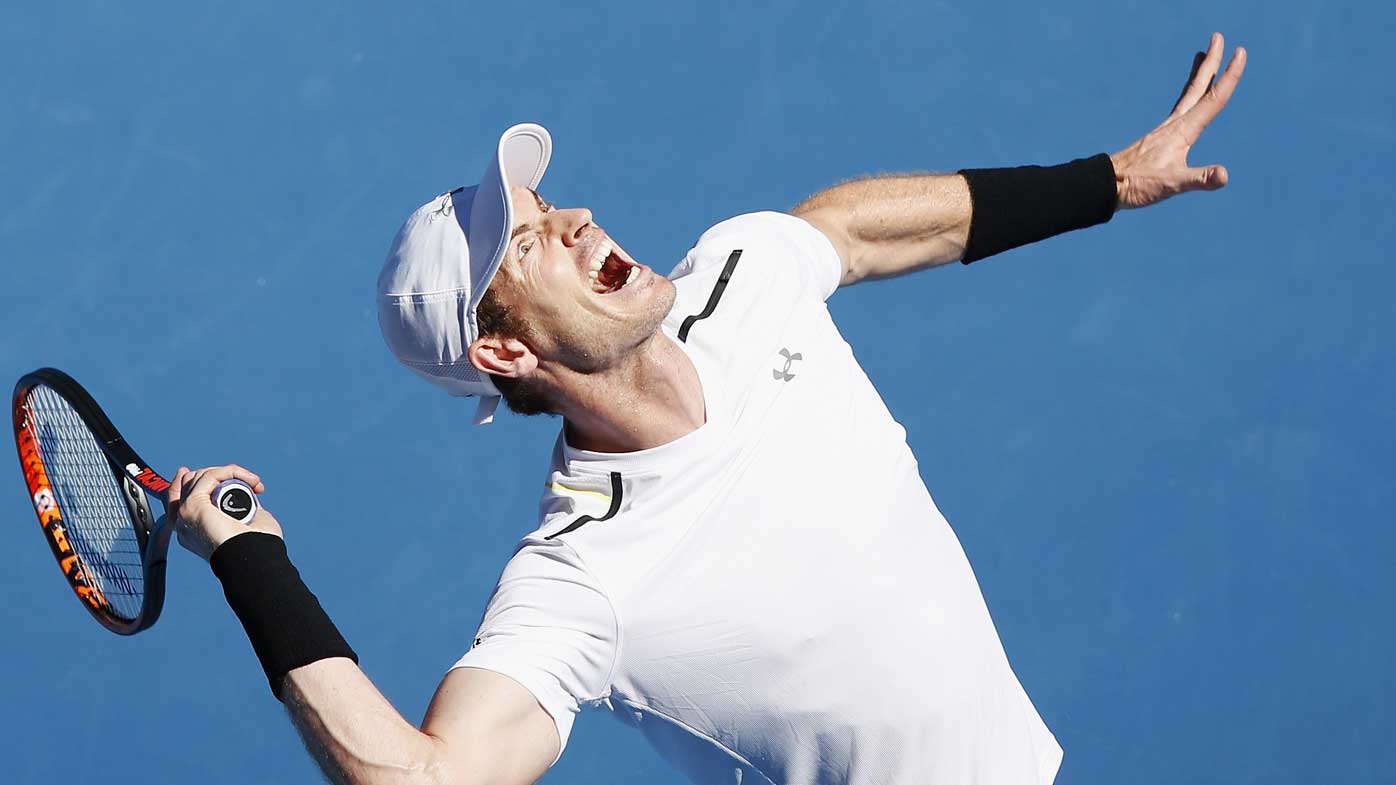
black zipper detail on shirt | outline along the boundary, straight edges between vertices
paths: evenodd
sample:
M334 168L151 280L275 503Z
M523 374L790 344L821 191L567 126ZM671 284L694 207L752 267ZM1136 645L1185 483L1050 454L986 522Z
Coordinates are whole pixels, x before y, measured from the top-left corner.
M581 516L559 532L544 538L546 540L550 540L573 531L592 521L605 521L617 514L620 509L622 501L622 475L618 472L611 472L609 476L611 485L611 505L605 514L599 518L588 515Z
M685 343L689 332L694 323L710 316L716 307L742 253L742 249L736 249L730 255L716 283L704 308L699 314L691 315L684 320L678 333L678 339Z

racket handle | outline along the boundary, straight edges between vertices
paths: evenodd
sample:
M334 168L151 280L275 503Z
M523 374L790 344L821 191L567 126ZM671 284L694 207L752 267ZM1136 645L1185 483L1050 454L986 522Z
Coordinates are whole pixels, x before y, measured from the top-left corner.
M221 482L214 489L212 499L215 506L223 513L242 523L249 523L255 515L258 509L258 503L251 487L241 480L235 479L229 479Z

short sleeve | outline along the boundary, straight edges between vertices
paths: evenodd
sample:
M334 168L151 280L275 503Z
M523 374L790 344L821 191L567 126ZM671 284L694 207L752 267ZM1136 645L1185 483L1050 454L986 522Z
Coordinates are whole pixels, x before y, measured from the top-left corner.
M526 540L506 565L469 651L451 667L479 667L510 677L529 690L555 722L560 742L559 758L567 743L574 719L582 704L597 701L607 695L619 643L618 620L606 594L572 548L564 543Z
M760 250L763 264L779 265L824 301L838 288L843 276L843 262L833 244L823 232L802 218L779 212L767 211L740 215L716 224L701 235L694 247L668 276L675 280L717 264L722 264L727 257L727 249L736 248Z

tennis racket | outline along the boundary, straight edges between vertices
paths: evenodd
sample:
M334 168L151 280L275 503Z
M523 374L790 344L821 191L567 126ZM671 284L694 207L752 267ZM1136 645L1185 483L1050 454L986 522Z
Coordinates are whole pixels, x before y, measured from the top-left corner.
M65 372L45 367L21 377L13 390L13 418L17 447L26 486L50 548L74 593L96 620L112 632L129 636L152 626L162 612L167 552L173 528L166 514L170 482L151 468L128 444L89 393ZM258 507L252 488L237 479L218 484L213 500L218 509L244 523L251 521ZM153 515L150 498L160 501L161 515Z

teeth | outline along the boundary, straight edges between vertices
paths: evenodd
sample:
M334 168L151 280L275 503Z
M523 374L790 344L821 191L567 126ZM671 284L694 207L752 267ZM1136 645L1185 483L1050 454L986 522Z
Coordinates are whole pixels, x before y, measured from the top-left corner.
M602 242L595 251L588 265L592 271L599 271L603 265L606 258L613 249L612 243L608 240Z
M600 272L605 265L607 257L611 255L615 249L613 243L608 239L603 239L594 251L587 264L589 282L594 291L603 294L622 288L635 280L640 271L639 266L628 262L622 261L623 266L628 270L625 279L613 290L603 284L599 278Z

